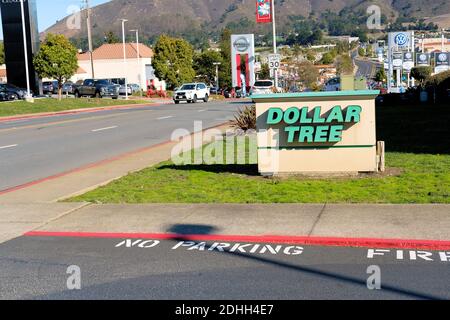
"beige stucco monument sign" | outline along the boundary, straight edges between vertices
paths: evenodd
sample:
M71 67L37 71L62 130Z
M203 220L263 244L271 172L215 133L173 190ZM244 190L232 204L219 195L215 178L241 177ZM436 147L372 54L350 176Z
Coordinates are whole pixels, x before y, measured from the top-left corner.
M260 173L264 175L289 174L368 172L374 172L378 170L375 109L375 98L380 92L369 90L356 91L320 92L289 94L255 95L252 100L256 103L256 108L258 139L258 163Z

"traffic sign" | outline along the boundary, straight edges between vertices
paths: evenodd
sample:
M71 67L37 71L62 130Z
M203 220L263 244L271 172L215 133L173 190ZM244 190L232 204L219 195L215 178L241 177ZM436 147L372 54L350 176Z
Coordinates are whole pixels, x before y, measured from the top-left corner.
M269 68L272 69L279 69L281 62L281 55L279 54L273 54L269 55Z

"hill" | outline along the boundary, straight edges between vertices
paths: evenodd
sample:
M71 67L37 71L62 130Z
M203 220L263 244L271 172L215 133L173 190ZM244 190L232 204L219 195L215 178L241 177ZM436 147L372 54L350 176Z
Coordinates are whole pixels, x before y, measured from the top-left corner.
M270 30L268 25L255 25L255 0L114 0L93 8L93 33L98 37L103 37L106 32L111 31L119 35L121 34L121 24L120 19L124 18L130 20L127 24L128 29L139 28L144 37L150 38L163 33L184 35L188 38L208 34L213 34L225 27L244 32L250 31L266 33ZM414 0L377 0L373 1L365 0L276 0L279 30L283 31L289 28L289 23L296 17L314 17L319 18L324 12L337 13L344 9L354 12L364 12L371 4L379 4L387 21L393 21L399 17L408 18L412 17L429 19L450 13L450 1L446 0L433 1L431 6L428 1ZM80 30L72 30L67 27L66 18L58 22L44 32L62 33L69 37L78 37L85 34L85 22Z

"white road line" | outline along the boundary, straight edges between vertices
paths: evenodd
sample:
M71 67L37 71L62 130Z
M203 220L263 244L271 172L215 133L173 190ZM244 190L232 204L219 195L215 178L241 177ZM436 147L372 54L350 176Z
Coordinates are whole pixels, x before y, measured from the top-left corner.
M2 146L1 145L0 150L2 149L6 149L16 147L19 145L17 144L15 144L13 145Z
M117 128L119 126L113 126L109 127L103 128L92 130L92 132L97 132L109 130Z
M156 119L158 120L163 120L175 117L173 116L165 116L167 117L162 117Z
M207 111L208 110L203 109L202 110L198 110L199 113Z

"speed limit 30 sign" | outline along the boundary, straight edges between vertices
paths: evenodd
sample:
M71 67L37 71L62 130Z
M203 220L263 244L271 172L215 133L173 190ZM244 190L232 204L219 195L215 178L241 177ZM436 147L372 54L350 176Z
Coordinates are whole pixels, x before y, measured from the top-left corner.
M273 54L269 55L269 68L272 69L279 69L281 61L281 55L277 54Z

